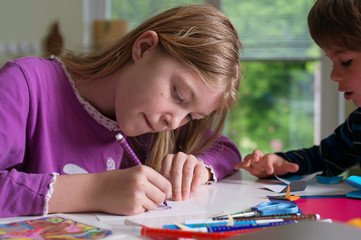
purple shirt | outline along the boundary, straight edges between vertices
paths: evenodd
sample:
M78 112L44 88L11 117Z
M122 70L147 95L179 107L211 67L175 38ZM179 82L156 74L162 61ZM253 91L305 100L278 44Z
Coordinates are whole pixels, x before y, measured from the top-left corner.
M66 174L85 173L92 173L129 167L131 162L125 155L123 158L123 150L115 139L115 135L119 132L116 122L104 117L88 103L80 97L69 75L60 62L55 59L44 59L28 57L6 63L0 70L0 217L6 217L24 215L42 215L47 204L47 197L53 177L52 173ZM241 159L236 146L225 137L221 136L215 147L199 156L205 163L213 167L216 178L220 179L233 172L233 165Z

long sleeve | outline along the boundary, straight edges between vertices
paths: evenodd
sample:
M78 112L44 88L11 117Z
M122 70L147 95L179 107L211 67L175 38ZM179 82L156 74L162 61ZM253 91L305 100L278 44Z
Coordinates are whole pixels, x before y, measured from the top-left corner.
M15 63L7 63L0 71L0 210L0 217L23 215L43 214L45 198L48 191L48 187L52 179L52 174L27 174L18 171L12 168L25 165L24 159L26 152L26 133L27 121L29 110L29 96L28 87L20 68Z
M354 165L360 164L361 158L361 108L357 108L353 113L351 113L344 123L337 127L333 134L322 140L319 146L316 145L312 147L283 153L278 153L276 154L288 161L297 163L300 167L299 171L295 174L303 175L301 174L309 174L314 172L323 171L323 174L329 176L334 176L343 172Z
M53 178L51 174L31 174L20 172L14 169L8 171L0 170L0 206L1 210L0 213L0 217L8 217L22 215L43 215L45 208L45 203L48 192L48 188L43 186L49 186Z
M119 130L116 126L116 122L102 115L79 95L70 76L61 62L56 59L47 59L28 57L9 62L0 69L0 217L5 217L25 215L41 215L46 213L48 201L52 192L51 187L58 174L94 173L123 168L122 160L123 150L115 139L115 135Z
M211 166L217 179L220 180L225 177L235 172L234 171L233 166L241 160L241 155L236 145L232 142L226 136L220 135L215 144L208 150L197 156L199 159L203 160L205 164Z

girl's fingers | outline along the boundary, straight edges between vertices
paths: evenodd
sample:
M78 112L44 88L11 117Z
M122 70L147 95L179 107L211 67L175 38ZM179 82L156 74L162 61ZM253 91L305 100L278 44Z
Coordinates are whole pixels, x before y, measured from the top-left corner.
M173 200L178 201L182 200L182 186L183 170L183 166L185 161L185 157L182 155L186 155L184 154L178 153L174 155L171 168L170 170L170 174L171 178L170 179L172 186L172 196Z
M165 198L165 194L158 189L156 188L149 187L145 193L145 198L142 205L146 210L152 210L156 208L157 208L158 205L161 205Z
M198 160L197 160L198 162L195 167L194 169L193 178L191 186L191 190L190 197L194 196L193 195L196 191L199 186L204 184L207 183L210 178L210 170L206 167L204 163Z
M170 182L163 176L157 172L155 171L150 171L147 175L147 179L151 184L153 187L151 188L146 190L147 196L152 196L152 198L151 198L154 202L159 204L163 202L163 201L171 196L171 192L172 186Z
M173 154L169 154L162 160L160 174L167 178L169 181L170 179L170 171L172 166L173 156L174 156Z
M195 162L187 159L184 164L183 166L182 181L182 185L181 189L182 195L182 199L185 200L189 198L189 193L190 195L192 181L194 177L193 175L195 166Z

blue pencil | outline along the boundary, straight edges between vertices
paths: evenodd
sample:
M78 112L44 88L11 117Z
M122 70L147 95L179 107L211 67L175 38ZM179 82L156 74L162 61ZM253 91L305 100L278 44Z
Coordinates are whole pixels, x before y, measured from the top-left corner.
M252 220L236 221L234 222L234 226L241 226L259 224L273 223L278 222L283 222L287 220L281 219L267 219L265 220ZM183 224L184 226L192 228L209 227L215 227L224 226L229 222L223 221L217 221L217 220L211 223L199 223L187 224ZM177 226L175 225L164 225L163 228L166 229L181 229Z
M242 225L228 226L222 225L224 226L203 227L196 228L192 228L192 230L196 231L207 232L224 232L231 231L242 230L258 228L271 227L289 224L296 223L298 222L294 220L290 220L292 221L274 222L268 223L248 224Z

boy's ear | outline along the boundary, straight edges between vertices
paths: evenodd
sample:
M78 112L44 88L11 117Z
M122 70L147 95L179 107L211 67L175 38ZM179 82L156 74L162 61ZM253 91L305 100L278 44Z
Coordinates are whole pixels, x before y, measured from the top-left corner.
M154 31L146 31L137 38L132 47L132 57L133 61L135 61L143 57L143 56L145 52L153 49L157 46L158 42L158 38L159 40L157 33Z

